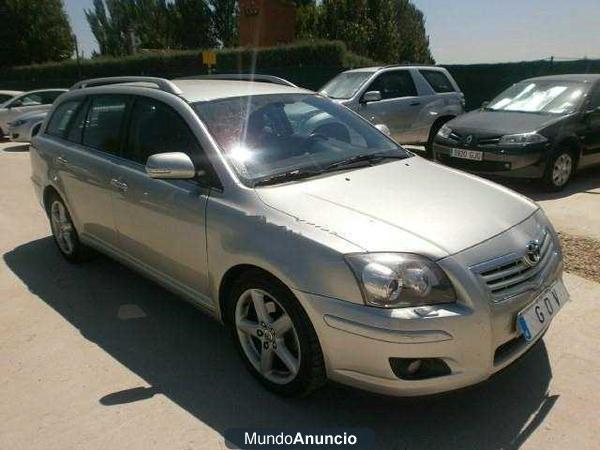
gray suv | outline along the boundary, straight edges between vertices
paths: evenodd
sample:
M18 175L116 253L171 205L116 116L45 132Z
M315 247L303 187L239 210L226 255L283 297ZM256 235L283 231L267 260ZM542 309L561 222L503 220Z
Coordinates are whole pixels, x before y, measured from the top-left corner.
M460 88L446 69L436 66L387 66L362 68L342 72L321 88L320 93L355 111L373 123L385 125L395 140L400 143L426 145L427 154L431 155L431 146L434 138L443 124L464 112L465 100Z
M518 359L540 339L568 297L562 281L562 258L557 234L537 204L503 187L413 155L357 114L317 94L278 80L270 83L227 80L179 80L127 77L84 81L58 99L30 150L34 188L48 217L58 249L69 262L84 262L92 248L113 257L184 297L229 327L235 344L249 371L269 389L284 395L305 395L329 379L371 390L394 395L416 395L447 391L480 382Z

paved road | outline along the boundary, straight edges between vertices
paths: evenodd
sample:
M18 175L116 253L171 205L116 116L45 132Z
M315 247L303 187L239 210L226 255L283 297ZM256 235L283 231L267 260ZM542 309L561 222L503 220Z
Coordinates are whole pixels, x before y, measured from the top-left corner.
M113 448L204 449L223 448L221 434L230 426L366 426L375 430L381 449L427 448L478 448L585 449L598 448L600 385L600 310L597 306L600 286L575 276L565 277L573 299L563 310L544 339L527 356L488 383L463 392L427 399L387 398L332 385L303 400L281 399L264 391L247 374L221 326L156 285L109 259L99 258L83 266L68 265L58 254L49 236L46 219L32 196L27 153L0 150L0 449L98 449Z

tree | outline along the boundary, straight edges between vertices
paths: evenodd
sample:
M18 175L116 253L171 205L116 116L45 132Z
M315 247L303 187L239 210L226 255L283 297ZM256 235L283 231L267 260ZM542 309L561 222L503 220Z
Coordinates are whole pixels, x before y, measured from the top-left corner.
M429 39L425 31L425 22L423 14L408 0L324 0L320 3L310 3L299 7L297 12L296 27L297 36L301 39L314 39L319 38L341 40L354 52L384 63L413 62L418 63L430 63L434 62L429 49Z
M119 56L131 54L134 48L133 35L133 13L132 2L128 2L117 0L94 0L93 9L84 11L92 32L97 40L99 47L99 53L102 55Z
M21 65L51 61L59 61L70 58L73 54L74 44L70 25L63 7L62 0L0 0L0 17L2 17L2 26L0 30L0 41L2 45L0 49L0 66Z
M423 13L409 0L396 0L396 13L397 31L399 38L400 44L398 57L400 62L406 62L432 64L435 63L429 48L429 39L425 29L425 21Z
M94 0L93 9L84 11L91 29L99 44L100 54L115 56L132 54L137 47L145 49L182 49L214 47L217 43L215 24L215 13L206 0Z
M177 44L182 48L192 49L199 48L211 48L217 46L217 33L215 29L213 13L208 3L204 0L174 0L172 18Z
M237 0L212 0L211 5L214 16L214 25L217 38L223 47L233 47L237 45L239 39L238 26L239 6Z

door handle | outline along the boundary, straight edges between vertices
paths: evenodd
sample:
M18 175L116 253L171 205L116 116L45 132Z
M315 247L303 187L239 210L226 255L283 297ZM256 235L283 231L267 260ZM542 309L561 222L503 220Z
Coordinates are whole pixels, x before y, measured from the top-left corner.
M58 156L56 159L57 164L66 165L68 164L68 160L62 156Z
M110 184L117 189L123 192L127 191L128 187L129 186L125 183L117 179L113 178L112 180L111 178Z
M421 102L420 102L414 101L416 102L412 102L411 101L410 106L417 106L421 104Z

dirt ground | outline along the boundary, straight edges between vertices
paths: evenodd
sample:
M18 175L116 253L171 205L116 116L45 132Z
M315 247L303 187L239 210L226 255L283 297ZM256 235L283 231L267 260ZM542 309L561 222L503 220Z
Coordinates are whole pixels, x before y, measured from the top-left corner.
M403 399L379 396L331 384L303 400L284 399L268 393L246 373L225 328L150 281L102 256L85 265L70 265L60 257L49 234L47 219L32 194L28 151L4 144L0 145L0 363L0 449L224 449L223 432L231 427L368 427L375 432L380 449L598 449L600 387L600 284L567 272L564 279L572 299L557 315L544 338L523 358L482 385L463 391L427 399ZM598 196L575 191L590 190L589 180L573 183L574 193L540 202L554 222L554 201L562 204L555 209L562 211L577 199L571 211L598 210ZM577 270L579 256L593 253L595 246L576 239L574 245L565 233L564 240L570 270ZM594 215L573 217L568 230L561 227L560 217L555 223L560 231L576 237L574 226L583 233L594 226ZM581 270L595 264L589 258Z

